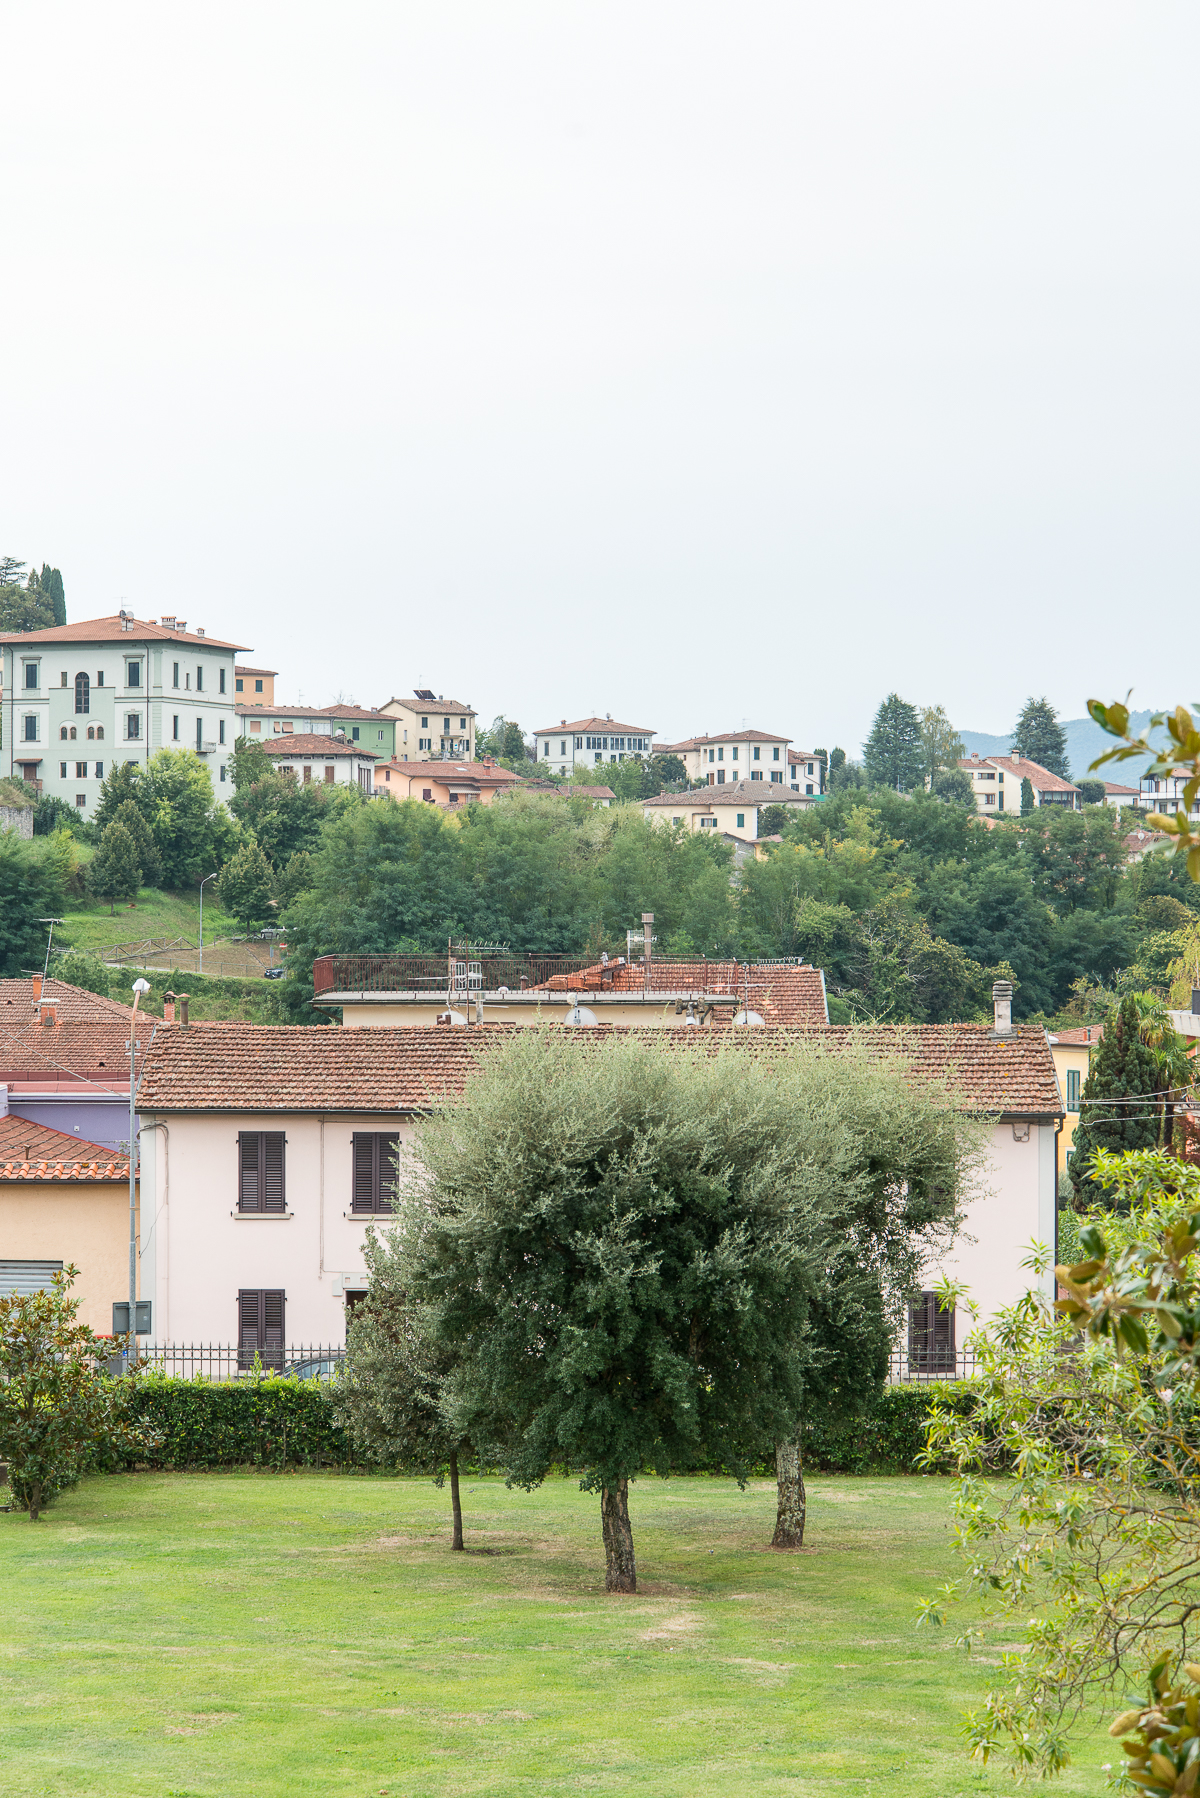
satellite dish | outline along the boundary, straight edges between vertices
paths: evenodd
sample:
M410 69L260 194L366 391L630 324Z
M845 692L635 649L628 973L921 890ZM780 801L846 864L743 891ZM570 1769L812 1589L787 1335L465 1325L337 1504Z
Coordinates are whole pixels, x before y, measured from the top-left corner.
M598 1021L594 1012L590 1009L576 1004L563 1020L567 1026L596 1027Z
M733 1025L738 1026L754 1026L761 1027L765 1024L762 1016L753 1010L741 1010L733 1017Z

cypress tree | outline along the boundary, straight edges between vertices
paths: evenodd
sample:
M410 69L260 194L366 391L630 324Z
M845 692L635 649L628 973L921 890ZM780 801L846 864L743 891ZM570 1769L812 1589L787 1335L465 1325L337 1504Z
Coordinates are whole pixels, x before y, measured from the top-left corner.
M1014 751L1064 779L1071 779L1067 752L1066 737L1055 710L1044 696L1040 700L1030 697L1021 711L1013 734L1012 747Z
M1105 1034L1093 1060L1082 1095L1080 1124L1076 1131L1069 1171L1077 1209L1107 1202L1106 1195L1089 1174L1090 1162L1098 1149L1118 1154L1156 1147L1158 1130L1159 1070L1154 1052L1141 1039L1139 1013L1132 997L1126 997L1115 1017L1105 1027Z
M38 585L42 593L51 603L53 610L54 626L66 625L65 595L61 571L43 563L38 580Z
M1031 782L1026 776L1021 783L1020 813L1023 817L1031 815L1035 809L1035 793Z
M149 824L134 800L130 798L123 801L116 809L113 820L127 830L134 844L141 873L141 884L157 886L161 880L162 870L161 859Z

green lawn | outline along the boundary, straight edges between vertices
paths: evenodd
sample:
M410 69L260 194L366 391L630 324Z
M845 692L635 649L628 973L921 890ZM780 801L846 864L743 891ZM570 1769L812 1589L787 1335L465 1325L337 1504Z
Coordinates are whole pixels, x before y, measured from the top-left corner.
M427 1482L311 1475L139 1475L92 1479L62 1498L36 1527L19 1514L0 1516L0 1578L5 1615L0 1663L0 1792L186 1798L313 1793L435 1798L459 1794L637 1793L639 1798L873 1792L937 1798L1010 1789L1002 1770L981 1771L965 1758L956 1733L961 1710L978 1697L988 1669L964 1660L946 1636L913 1631L913 1599L949 1574L948 1483L934 1479L813 1479L809 1552L784 1557L764 1549L773 1519L773 1488L714 1480L638 1481L631 1504L643 1591L627 1599L603 1594L598 1502L564 1479L525 1495L489 1478L464 1482L468 1554L448 1551L448 1496ZM1105 1740L1097 1736L1056 1790L1076 1796L1101 1790Z

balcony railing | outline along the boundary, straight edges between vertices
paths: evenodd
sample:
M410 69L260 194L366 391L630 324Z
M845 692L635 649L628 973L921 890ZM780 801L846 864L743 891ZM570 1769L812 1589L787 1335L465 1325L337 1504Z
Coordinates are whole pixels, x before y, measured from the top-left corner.
M359 956L333 955L316 958L313 965L314 995L331 992L410 992L447 993L452 983L449 956ZM495 991L504 986L512 991L542 988L551 977L575 973L595 964L595 956L482 956L471 954L470 990Z

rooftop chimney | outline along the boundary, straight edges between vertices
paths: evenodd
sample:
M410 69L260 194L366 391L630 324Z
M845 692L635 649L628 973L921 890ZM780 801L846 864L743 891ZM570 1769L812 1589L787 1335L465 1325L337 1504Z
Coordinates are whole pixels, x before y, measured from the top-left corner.
M52 1003L46 1003L40 1007L40 1021L42 1025L52 1027L57 1024L57 1006Z
M188 1024L188 1014L189 994L178 994L177 998L180 1010L180 1016L179 1021L182 1026L186 1027Z
M1011 982L1004 980L997 980L993 986L994 1016L994 1031L996 1035L1009 1036L1015 1034L1011 1014L1013 988Z
M173 991L168 991L164 996L163 1018L165 1022L175 1022L175 1004L176 996Z
M33 978L33 987L32 1002L35 1006L40 1002L43 985L43 975L34 973Z

